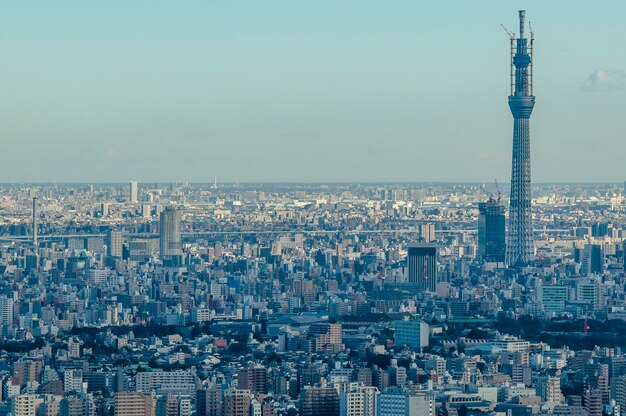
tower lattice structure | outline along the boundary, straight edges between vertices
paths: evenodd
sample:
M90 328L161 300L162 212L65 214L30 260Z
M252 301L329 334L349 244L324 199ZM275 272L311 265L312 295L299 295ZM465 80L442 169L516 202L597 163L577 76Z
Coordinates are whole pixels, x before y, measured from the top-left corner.
M527 265L534 260L534 244L532 220L531 171L530 142L530 118L535 102L533 91L533 37L532 30L530 40L524 37L525 15L525 10L519 10L519 21L520 25L519 38L515 39L515 35L511 35L511 92L508 98L509 106L514 119L513 134L511 183L507 237L506 261L509 266L515 267Z

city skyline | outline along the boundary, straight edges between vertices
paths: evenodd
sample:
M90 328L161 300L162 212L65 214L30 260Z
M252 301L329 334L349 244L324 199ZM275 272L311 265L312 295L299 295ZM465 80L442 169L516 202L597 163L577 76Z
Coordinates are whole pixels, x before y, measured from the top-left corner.
M21 5L2 5L6 21L2 43L8 63L2 70L7 104L2 109L6 153L20 156L6 159L0 182L124 182L132 178L141 182L168 181L210 182L214 175L226 182L486 182L509 179L510 119L502 104L506 101L508 40L498 23L515 28L511 11L521 7L532 10L532 22L543 43L537 51L538 76L536 82L543 96L534 116L534 177L537 182L619 182L622 178L613 169L620 163L619 152L604 151L619 146L622 137L619 108L623 95L625 58L615 52L624 29L619 21L621 3L609 15L590 6L565 9L566 2L468 5L418 7L405 1L382 10L371 3L296 5L249 5L251 15L239 16L230 5L192 3L183 11L162 4L146 9L140 2L134 5L83 5L62 16L51 4L32 11ZM449 104L471 99L477 105L457 107ZM464 36L477 44L468 48ZM571 46L570 36L576 36L576 48Z
M610 10L534 0L514 6L490 0L481 4L397 1L381 6L369 0L242 3L192 0L175 5L160 0L104 3L58 0L33 9L22 3L0 5L0 45L6 64L0 67L4 99L0 112L4 135L0 194L0 416L625 416L626 412L626 176L617 171L623 160L621 111L626 85L626 56L617 54L626 3Z

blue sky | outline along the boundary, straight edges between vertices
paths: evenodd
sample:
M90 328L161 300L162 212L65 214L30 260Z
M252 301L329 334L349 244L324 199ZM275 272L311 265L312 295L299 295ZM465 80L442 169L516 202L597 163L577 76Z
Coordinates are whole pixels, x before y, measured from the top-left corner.
M517 10L524 7L536 35L535 86L537 101L531 124L534 181L620 181L624 179L626 71L624 50L626 2L523 1L439 2L346 0L286 1L121 1L95 2L57 0L53 2L3 2L0 6L0 92L0 132L3 152L0 182L15 181L212 181L214 174L224 181L484 181L509 180L512 122L506 99L508 92L508 40L499 23L517 31Z

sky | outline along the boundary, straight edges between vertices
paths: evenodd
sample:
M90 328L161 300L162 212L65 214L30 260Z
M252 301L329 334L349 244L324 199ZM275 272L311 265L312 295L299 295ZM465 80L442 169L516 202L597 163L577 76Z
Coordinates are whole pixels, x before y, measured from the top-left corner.
M265 182L433 181L506 182L510 179L512 119L507 103L509 88L509 40L500 23L517 32L517 10L524 7L535 34L535 107L531 122L532 175L535 182L617 182L625 180L626 56L624 52L626 2L518 1L487 0L479 1L264 0L187 0L179 2L152 0L73 1L57 0L42 2L4 1L0 5L0 182L67 182L184 181Z

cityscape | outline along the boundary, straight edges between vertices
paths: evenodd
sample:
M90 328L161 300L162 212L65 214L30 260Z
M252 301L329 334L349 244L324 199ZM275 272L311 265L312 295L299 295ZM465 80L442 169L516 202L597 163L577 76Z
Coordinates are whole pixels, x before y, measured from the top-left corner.
M626 182L563 183L533 182L531 172L531 120L542 90L536 86L535 36L525 10L515 11L515 31L503 26L510 43L504 37L501 60L509 65L510 182L311 181L293 181L286 170L284 181L222 181L216 175L205 181L142 181L130 176L126 182L8 182L0 185L0 416L619 416L626 413ZM233 165L246 162L233 156Z

